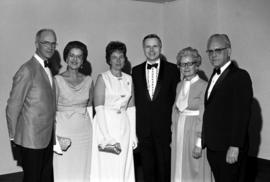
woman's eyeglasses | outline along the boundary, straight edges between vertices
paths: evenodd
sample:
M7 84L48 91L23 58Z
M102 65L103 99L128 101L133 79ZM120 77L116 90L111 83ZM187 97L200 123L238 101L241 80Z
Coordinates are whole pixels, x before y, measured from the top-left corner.
M185 63L179 63L178 66L184 68L185 67L189 67L193 66L196 62L189 62Z

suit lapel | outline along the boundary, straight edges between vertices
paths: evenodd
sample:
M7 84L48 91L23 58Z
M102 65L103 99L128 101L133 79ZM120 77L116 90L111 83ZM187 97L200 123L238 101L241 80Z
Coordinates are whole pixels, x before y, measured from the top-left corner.
M37 66L40 71L41 74L46 81L48 85L49 83L50 88L53 89L53 86L51 86L49 78L46 72L42 66L34 56L32 59Z
M145 94L148 100L151 101L151 98L149 94L147 83L146 74L146 69L145 71L146 67L146 62L144 62L142 66L141 73L142 82L140 83L143 83L143 87L145 92Z
M208 82L208 83L205 94L204 99L204 103L206 104L209 99L207 97L209 88L212 81L212 79L214 75L214 73L212 73L212 74L209 81Z
M208 99L206 100L209 101L213 96L213 94L214 96L217 89L218 88L220 87L223 81L227 76L230 72L233 67L234 67L233 63L231 63L228 67L228 68L224 70L216 82L210 94ZM210 86L210 83L209 84Z
M163 79L165 62L162 60L160 60L160 68L159 70L157 82L154 93L152 100L153 101L156 99L159 93L160 92L162 79Z

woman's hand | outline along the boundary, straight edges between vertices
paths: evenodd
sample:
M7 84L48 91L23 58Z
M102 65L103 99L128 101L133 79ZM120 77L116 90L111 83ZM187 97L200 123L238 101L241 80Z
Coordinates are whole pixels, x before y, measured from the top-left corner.
M192 152L192 156L196 159L200 158L202 155L202 148L197 146L194 146L194 148Z
M138 140L136 136L135 136L132 141L132 146L133 150L137 148L138 144Z

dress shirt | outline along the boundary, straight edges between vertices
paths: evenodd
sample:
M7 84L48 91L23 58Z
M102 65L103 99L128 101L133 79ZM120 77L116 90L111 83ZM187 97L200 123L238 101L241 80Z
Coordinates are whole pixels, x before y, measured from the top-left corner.
M207 94L207 99L208 99L213 88L216 82L220 76L221 74L222 76L223 71L231 64L231 61L228 61L227 63L223 65L220 69L220 74L217 74L216 72L212 78L209 88Z
M39 55L35 54L34 55L35 59L39 62L45 71L49 79L51 87L52 85L52 75L50 69L47 67L45 67L44 62L44 61Z
M147 61L146 68L145 67L146 73L147 85L149 94L152 100L154 93L157 82L158 75L160 66L160 59L156 60L158 61L152 62ZM147 65L150 64L158 64L157 68L153 67L151 69L147 69Z

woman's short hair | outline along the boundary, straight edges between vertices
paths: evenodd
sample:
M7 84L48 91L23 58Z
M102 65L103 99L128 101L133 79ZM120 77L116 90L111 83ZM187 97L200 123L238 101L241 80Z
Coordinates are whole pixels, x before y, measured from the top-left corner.
M88 54L87 46L83 43L79 41L70 41L65 47L63 53L63 58L66 63L66 60L71 49L75 49L73 48L80 49L82 51L83 55L83 62L86 61Z
M179 51L176 57L177 63L177 65L179 65L182 58L185 57L191 57L194 62L196 62L196 66L200 66L201 64L201 57L197 49L195 49L191 47L187 47Z
M115 52L116 51L122 52L124 56L126 62L127 60L127 55L126 57L127 50L126 46L123 42L117 41L111 41L111 43L110 41L106 47L106 62L108 65L112 65L110 63L110 58L111 54Z

